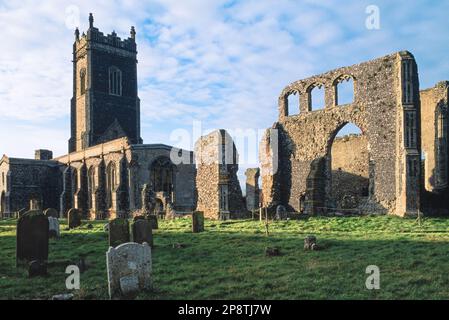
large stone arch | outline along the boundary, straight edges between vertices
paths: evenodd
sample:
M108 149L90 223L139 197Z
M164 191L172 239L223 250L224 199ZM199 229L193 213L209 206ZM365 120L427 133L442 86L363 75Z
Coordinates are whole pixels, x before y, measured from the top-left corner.
M286 87L279 96L279 120L270 130L278 130L278 141L263 139L260 149L264 167L279 168L274 172L263 170L262 180L267 182L263 187L263 196L266 207L282 204L291 210L300 211L301 197L306 193L307 185L321 179L319 168L326 171L330 148L337 132L347 123L353 123L359 127L366 136L369 144L369 157L370 203L364 208L366 212L377 213L392 213L400 215L416 214L420 206L420 138L419 87L417 69L413 56L408 52L400 52L356 65L334 70L302 80L296 81ZM310 106L310 94L303 94L300 115L288 116L285 100L285 95L293 90L308 93L317 83L325 87L325 109L312 111L302 106ZM351 77L354 81L353 103L336 106L336 95L335 86L341 77ZM271 156L277 152L276 148L280 149L277 158ZM329 181L325 182L325 194L329 186ZM306 204L306 212L314 213ZM329 201L321 201L323 206L327 206Z

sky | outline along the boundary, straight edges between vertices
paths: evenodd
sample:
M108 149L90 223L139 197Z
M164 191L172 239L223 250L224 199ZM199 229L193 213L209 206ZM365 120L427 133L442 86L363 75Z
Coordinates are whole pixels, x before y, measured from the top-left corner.
M418 62L421 89L433 86L439 81L449 79L449 18L449 1L355 1L219 0L158 0L40 1L0 0L0 153L13 157L33 157L35 149L43 148L53 150L55 156L66 154L70 130L69 110L72 93L72 50L75 26L83 32L88 28L88 13L93 12L96 26L106 34L116 31L122 39L128 37L131 26L135 26L137 33L139 93L141 104L142 137L145 143L163 143L192 149L198 136L194 132L206 133L214 129L223 128L235 132L256 131L257 138L237 146L242 151L240 177L246 167L257 166L257 142L263 129L271 126L277 119L277 101L281 90L291 82L336 68L362 62L402 50L410 50ZM374 25L372 19L377 9L379 18Z

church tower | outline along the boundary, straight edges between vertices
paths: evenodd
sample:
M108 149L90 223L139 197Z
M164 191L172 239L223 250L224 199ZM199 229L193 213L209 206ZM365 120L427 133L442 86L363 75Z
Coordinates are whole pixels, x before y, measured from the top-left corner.
M124 40L120 39L115 32L106 36L95 27L92 13L89 17L89 28L86 34L80 35L78 28L75 32L75 42L73 46L73 97L71 101L71 137L69 141L69 152L78 151L102 143L122 137L127 137L131 144L141 144L142 140L140 136L140 101L138 97L137 78L137 54L135 38L136 34L134 27L131 27L130 37Z

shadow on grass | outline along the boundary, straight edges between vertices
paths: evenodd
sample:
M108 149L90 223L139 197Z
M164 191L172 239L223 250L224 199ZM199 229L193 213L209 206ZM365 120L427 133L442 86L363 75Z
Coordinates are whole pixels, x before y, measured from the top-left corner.
M261 225L250 222L235 221L232 225L240 228L227 230L228 224L220 224L198 234L191 233L187 222L169 223L154 231L153 268L154 291L141 294L139 299L388 299L447 299L447 275L449 271L447 245L449 238L434 237L430 235L392 234L385 239L385 233L361 234L344 233L340 234L319 234L317 243L325 249L314 252L302 250L304 235L311 232L298 233L288 228L283 233L281 223L271 237L257 232L264 229ZM0 237L0 244L3 255L0 261L0 275L2 282L0 298L49 298L54 294L65 292L66 266L77 261L80 256L85 256L88 263L88 270L81 274L81 290L76 292L76 299L107 299L106 252L108 248L107 234L102 229L103 222L96 222L92 230L83 228L62 232L62 238L50 241L49 266L49 277L28 279L25 272L15 268L15 235L4 235ZM366 275L365 270L368 265L378 265L381 273L381 290L371 291L365 288ZM278 246L283 254L274 258L265 256L266 246ZM186 245L179 248L172 247L176 243Z

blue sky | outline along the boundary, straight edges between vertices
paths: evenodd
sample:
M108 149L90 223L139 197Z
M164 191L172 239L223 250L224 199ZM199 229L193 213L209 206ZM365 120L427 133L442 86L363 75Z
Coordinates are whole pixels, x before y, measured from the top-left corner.
M58 156L66 152L69 135L69 104L72 93L72 67L71 60L74 26L79 26L82 31L87 29L89 12L94 12L95 25L107 34L114 30L123 38L128 36L131 24L136 27L139 56L138 70L142 117L142 136L145 143L179 144L173 137L180 130L192 131L192 121L201 121L202 129L206 131L217 128L259 130L271 126L277 117L277 98L282 89L291 82L338 67L357 63L401 50L410 50L418 61L421 88L427 88L442 80L449 79L449 36L448 1L290 1L282 0L212 1L167 0L161 1L108 0L92 1L4 1L0 2L0 37L2 41L0 53L0 154L21 157L33 157L34 148L49 148ZM377 5L380 11L380 30L370 30L364 25L368 15L365 11L368 5ZM185 142L181 146L192 148L193 141Z

